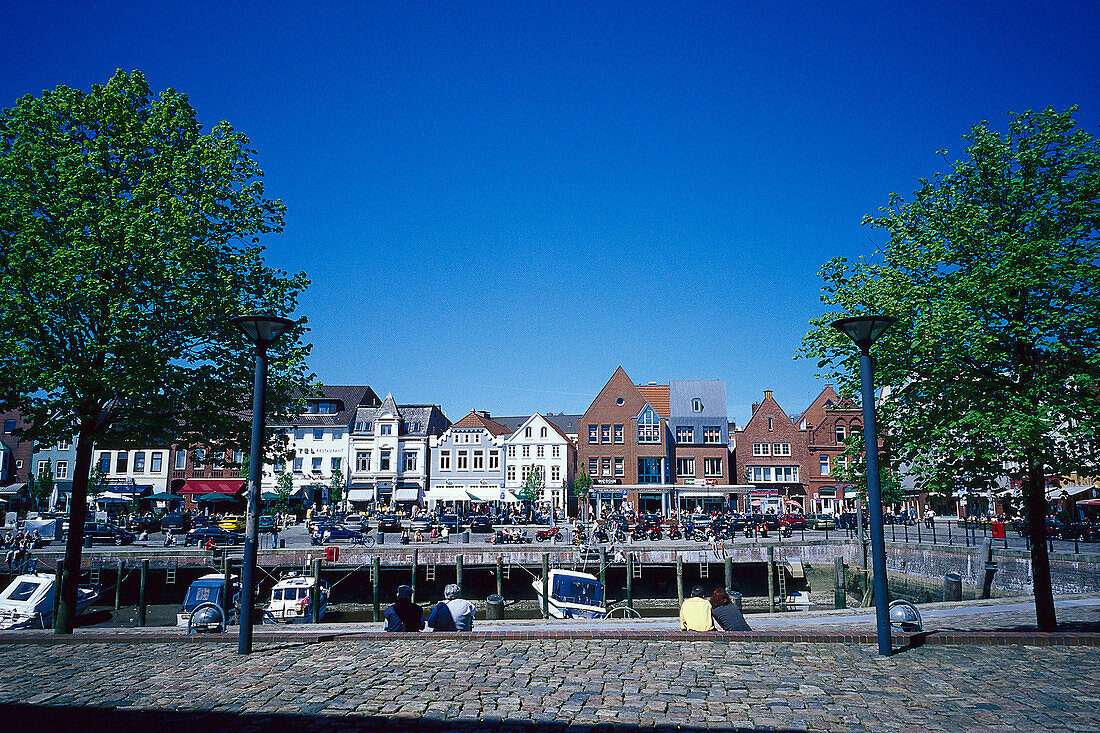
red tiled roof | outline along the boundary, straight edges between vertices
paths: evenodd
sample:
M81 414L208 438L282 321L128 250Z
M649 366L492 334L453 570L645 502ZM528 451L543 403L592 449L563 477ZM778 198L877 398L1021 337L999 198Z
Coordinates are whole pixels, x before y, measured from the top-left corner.
M472 411L460 420L452 425L452 427L479 427L483 428L493 435L496 436L512 433L510 429L488 418L476 411Z
M668 419L670 415L670 389L669 385L638 385L637 388L644 398L660 416Z

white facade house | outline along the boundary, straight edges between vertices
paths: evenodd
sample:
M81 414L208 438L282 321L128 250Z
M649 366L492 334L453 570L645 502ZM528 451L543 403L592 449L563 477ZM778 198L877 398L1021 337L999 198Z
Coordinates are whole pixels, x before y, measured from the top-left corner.
M504 465L505 439L509 431L506 427L494 421L486 412L472 411L441 434L430 438L432 467L426 504L433 509L438 502L453 504L472 503L516 502L515 497L506 493L504 485L505 472Z
M288 472L292 478L291 498L298 499L308 505L318 505L328 496L334 475L339 479L342 493L347 487L351 454L351 433L357 409L361 406L378 405L378 398L369 386L325 386L320 396L305 397L305 411L296 416L293 424L279 427L284 430L288 440L288 460L264 465L262 484L264 492L276 490L278 475Z
M169 448L157 447L118 450L95 447L93 455L93 465L99 468L103 475L102 485L105 490L114 493L136 496L165 492L168 485L169 461ZM72 481L72 467L67 468L68 476L58 476L59 466L55 466L55 479Z
M544 488L538 502L566 511L576 471L576 449L574 444L560 427L537 412L530 417L513 432L505 437L505 487L514 494L523 486L530 472L535 471L542 473Z
M361 508L373 504L388 506L423 504L430 476L429 437L441 434L450 424L438 405L397 405L391 394L387 396L380 406L358 408L351 436L350 484L347 499L352 506Z

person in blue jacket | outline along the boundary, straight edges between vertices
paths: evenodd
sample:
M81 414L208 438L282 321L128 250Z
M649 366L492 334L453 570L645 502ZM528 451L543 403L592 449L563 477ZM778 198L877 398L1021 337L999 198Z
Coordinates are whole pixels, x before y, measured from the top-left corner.
M385 623L384 632L418 632L424 629L425 624L422 608L412 601L413 592L410 585L400 585L397 590L396 602L385 610Z

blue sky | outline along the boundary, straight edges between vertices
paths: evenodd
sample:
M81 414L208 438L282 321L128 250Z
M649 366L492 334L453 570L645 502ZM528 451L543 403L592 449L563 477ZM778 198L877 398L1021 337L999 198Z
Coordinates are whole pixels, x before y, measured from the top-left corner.
M188 94L205 124L227 119L254 141L269 191L288 205L286 232L267 241L269 265L310 274L313 284L299 308L312 324L313 370L327 383L365 383L404 402L439 402L453 420L475 407L495 413L582 412L620 363L636 382L697 378L725 379L731 417L742 425L766 388L792 413L802 410L822 388L811 362L792 360L810 318L820 314L818 269L829 257L868 254L882 235L859 224L895 191L908 194L922 177L947 167L935 150L961 151L961 135L983 118L1003 127L1007 111L1080 105L1077 121L1095 133L1100 115L1100 6L1094 1L885 4L857 3L396 3L24 3L7 1L0 10L0 107L61 84L86 89L120 69L142 69L154 89L175 88Z

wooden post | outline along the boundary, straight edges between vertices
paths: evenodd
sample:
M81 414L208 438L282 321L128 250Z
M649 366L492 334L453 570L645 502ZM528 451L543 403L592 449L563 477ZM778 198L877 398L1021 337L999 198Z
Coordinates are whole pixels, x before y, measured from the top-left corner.
M463 587L463 561L464 559L462 554L458 554L455 559L456 573L456 584L459 586L460 594Z
M549 553L543 553L542 558L542 612L544 620L549 618Z
M732 558L727 557L724 561L725 577L725 588L730 590L733 586L733 563Z
M606 580L606 575L607 557L606 548L600 546L599 551L599 579L604 588L605 598L606 600L606 593L607 589Z
M381 573L380 556L374 556L371 561L372 567L372 588L373 602L372 617L375 622L379 621L381 617L380 592L380 577Z
M842 609L846 607L846 591L844 563L843 557L836 557L834 560L834 592L835 600L834 607L837 609Z
M498 555L496 562L496 581L497 595L503 597L503 555Z
M682 606L684 602L683 568L682 559L679 553L676 554L676 582L678 606Z
M61 586L64 569L64 560L57 560L56 564L54 585L53 608L53 619L57 619L58 610L61 594Z
M314 584L311 587L311 599L312 623L317 624L320 620L320 614L321 594L320 589L321 559L314 559L312 566L312 574L315 580Z
M115 593L114 609L119 610L121 606L121 590L123 579L124 562L120 560L117 564L116 582Z
M232 600L231 575L231 563L227 554L223 559L222 565L222 569L224 576L224 582L221 590L220 599L221 607L226 614L229 613Z
M628 553L626 559L626 602L628 607L633 608L633 570L635 559L634 553Z
M767 548L767 580L769 613L775 613L774 579L775 565L775 546L770 544Z
M416 598L417 580L418 554L419 552L418 548L414 548L412 552L411 580L410 584L412 591L412 601L415 603Z
M149 570L149 560L144 558L141 562L138 611L138 627L146 627L147 613L146 594L148 570Z

